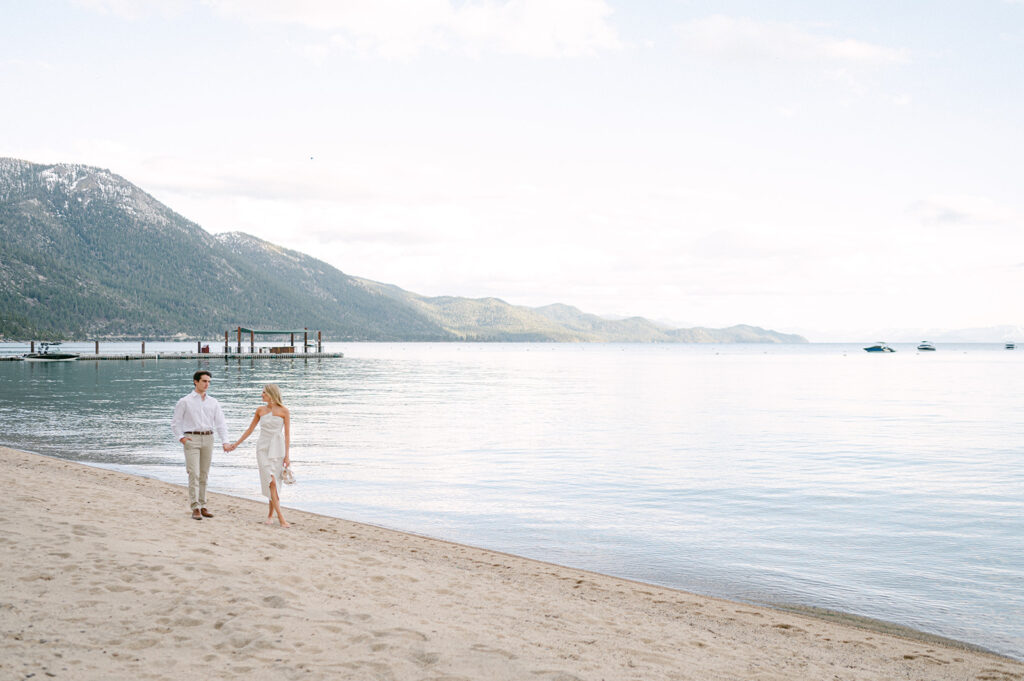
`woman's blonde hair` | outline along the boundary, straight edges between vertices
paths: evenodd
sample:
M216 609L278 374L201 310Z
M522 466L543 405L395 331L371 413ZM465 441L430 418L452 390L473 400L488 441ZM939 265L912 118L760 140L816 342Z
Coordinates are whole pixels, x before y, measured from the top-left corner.
M282 396L279 387L275 384L266 384L264 387L264 391L270 399L271 405L283 406Z

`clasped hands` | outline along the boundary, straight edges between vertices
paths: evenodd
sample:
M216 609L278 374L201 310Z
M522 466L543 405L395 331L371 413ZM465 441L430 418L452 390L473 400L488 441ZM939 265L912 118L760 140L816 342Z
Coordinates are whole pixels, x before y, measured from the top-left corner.
M239 443L233 443L229 444L223 444L223 448L224 452L230 452L237 448L238 444Z

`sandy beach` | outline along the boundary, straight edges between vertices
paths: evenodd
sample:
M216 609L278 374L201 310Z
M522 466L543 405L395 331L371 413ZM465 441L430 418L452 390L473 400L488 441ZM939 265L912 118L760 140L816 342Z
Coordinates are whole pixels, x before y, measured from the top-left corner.
M1024 678L1022 663L962 647L796 614L715 599L294 510L288 514L292 529L263 525L266 504L214 494L209 507L216 517L198 522L190 519L184 487L0 447L0 480L14 499L0 533L3 578L0 582L0 679L148 680L193 678L216 679L574 680L741 679L1009 681Z

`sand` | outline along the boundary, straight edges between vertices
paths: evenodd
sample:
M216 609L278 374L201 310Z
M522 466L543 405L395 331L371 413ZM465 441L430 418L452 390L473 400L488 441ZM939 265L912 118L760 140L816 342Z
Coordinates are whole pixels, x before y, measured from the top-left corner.
M1024 678L1024 664L978 651L888 634L807 616L714 599L294 510L291 530L263 525L265 504L214 494L209 505L216 517L197 522L190 518L185 487L0 447L0 483L13 501L0 528L0 679L149 680L205 679L570 680L746 679L1007 681Z

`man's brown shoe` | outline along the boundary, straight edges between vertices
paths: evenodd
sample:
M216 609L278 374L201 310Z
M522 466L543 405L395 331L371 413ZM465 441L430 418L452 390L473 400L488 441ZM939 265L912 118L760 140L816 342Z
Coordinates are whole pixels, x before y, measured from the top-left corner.
M196 520L202 520L202 516L199 509L193 509L192 514L192 518Z
M201 510L201 514L203 517L212 518L213 514L209 512L206 508L202 508Z

